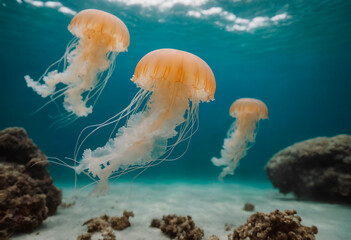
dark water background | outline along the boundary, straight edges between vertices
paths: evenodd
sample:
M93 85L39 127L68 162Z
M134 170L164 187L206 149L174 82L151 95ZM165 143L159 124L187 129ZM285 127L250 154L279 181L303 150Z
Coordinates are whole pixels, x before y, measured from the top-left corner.
M159 181L177 180L198 181L216 181L220 169L211 165L211 157L218 156L227 130L234 119L229 116L228 111L233 101L242 97L258 98L265 102L269 110L269 119L261 122L255 145L250 149L233 176L226 177L227 181L244 179L258 181L265 180L264 164L278 151L298 141L319 136L331 136L339 134L351 134L351 58L351 1L263 1L259 0L245 1L204 1L198 5L177 4L169 8L161 4L146 6L139 4L130 5L123 1L60 1L63 5L77 12L87 8L95 8L113 13L124 21L131 35L131 43L127 53L121 53L117 58L116 68L91 115L61 129L49 128L52 121L48 116L56 113L55 105L51 105L35 115L29 115L46 102L25 85L24 74L37 79L49 65L61 57L72 36L66 28L73 16L45 6L35 7L32 1L7 1L0 3L0 107L1 111L0 128L15 126L25 127L29 135L45 154L61 158L72 157L76 139L82 128L90 124L101 122L123 109L130 101L138 89L130 80L139 59L149 52L159 48L174 48L191 52L206 61L214 72L217 82L216 101L200 104L200 128L191 141L190 147L186 155L177 161L164 163L145 172L138 178ZM259 16L273 17L286 12L287 18L276 23L270 21L268 25L248 31L229 31L226 26L233 26L220 15L204 15L198 18L187 15L189 11L200 11L218 7L241 18L252 19ZM73 171L56 165L51 165L50 170L56 181L73 182ZM108 135L101 132L89 139L86 146L94 149L105 144ZM181 153L185 146L178 146ZM126 178L135 176L134 172Z

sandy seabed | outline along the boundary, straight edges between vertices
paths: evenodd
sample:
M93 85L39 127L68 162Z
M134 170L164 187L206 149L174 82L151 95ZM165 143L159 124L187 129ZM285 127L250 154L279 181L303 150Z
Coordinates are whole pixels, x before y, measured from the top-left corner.
M57 214L46 219L40 227L32 233L16 235L11 239L20 240L75 240L77 236L86 232L87 228L82 225L86 220L106 214L110 216L122 216L124 210L134 211L135 217L130 219L132 226L122 231L114 231L118 240L169 240L159 229L149 227L150 223L153 218L161 219L163 215L174 214L185 216L190 215L198 227L204 229L205 233L204 239L213 234L218 236L222 240L227 240L227 236L230 232L225 230L225 224L242 225L253 212L243 211L243 207L246 202L254 203L256 211L268 213L274 210L296 209L298 213L302 218L302 224L307 226L316 225L319 231L316 236L316 240L344 240L351 239L351 207L335 204L329 204L295 200L293 196L286 196L279 194L277 190L265 184L259 187L244 183L224 183L198 184L186 182L165 184L145 183L140 182L128 183L124 182L111 185L109 194L101 197L87 197L91 189L85 189L76 191L71 187L61 187L64 197L63 202L68 203L75 202L74 206L67 208L59 208ZM100 234L94 234L92 239L99 239Z

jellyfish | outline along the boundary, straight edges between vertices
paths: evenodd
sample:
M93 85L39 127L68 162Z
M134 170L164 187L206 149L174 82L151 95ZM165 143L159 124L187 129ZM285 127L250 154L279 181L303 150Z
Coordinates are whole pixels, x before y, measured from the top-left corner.
M260 119L268 119L268 110L265 104L261 101L257 99L247 98L242 98L237 100L231 105L230 110L230 115L236 119L229 129L227 133L227 137L224 142L221 152L221 158L214 158L210 159L215 166L222 166L224 167L222 171L219 176L219 179L222 180L227 174L233 175L235 170L238 165L239 161L246 155L248 148L254 144L257 131L257 125Z
M115 63L115 59L119 52L127 51L130 39L128 30L126 26L120 19L113 15L103 11L92 9L88 9L80 12L74 17L68 27L69 31L75 36L67 46L64 56L59 60L51 65L37 81L33 80L30 76L26 75L25 79L28 87L32 88L35 92L44 98L50 97L50 101L42 107L64 95L63 106L66 111L62 116L61 123L74 120L92 113L92 109L111 75L114 69Z
M199 103L213 100L216 87L215 77L208 64L198 57L188 52L172 49L159 49L149 53L142 58L137 65L132 80L141 90L137 93L128 107L120 113L98 126L100 128L119 121L123 116L127 116L126 124L119 129L115 137L111 137L105 145L94 150L88 149L84 150L82 158L75 169L78 174L84 172L99 180L94 191L98 193L106 192L108 185L108 179L114 176L126 173L133 169L153 166L165 160L169 157L175 146L191 137L197 129L196 123L198 119ZM174 139L170 144L169 139Z

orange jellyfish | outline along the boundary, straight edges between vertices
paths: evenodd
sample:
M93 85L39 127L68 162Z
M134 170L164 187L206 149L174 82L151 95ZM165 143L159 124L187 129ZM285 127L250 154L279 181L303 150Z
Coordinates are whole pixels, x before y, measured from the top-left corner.
M86 149L79 164L75 169L77 173L84 172L99 180L96 190L100 193L107 189L108 179L138 168L153 166L167 159L176 145L192 136L197 129L199 102L207 102L214 99L216 84L214 74L205 61L190 53L173 49L161 49L150 52L141 59L137 65L132 80L141 89L136 95L129 106L125 110L98 126L99 128L112 123L116 124L123 116L129 116L125 126L121 127L114 138L110 138L105 146L94 150ZM169 139L175 139L170 144Z
M114 69L115 63L115 59L119 52L127 51L130 39L128 30L126 26L120 19L113 15L103 11L92 9L88 9L80 12L74 17L68 27L69 31L75 36L70 42L63 57L49 67L38 81L33 80L30 76L26 75L25 78L27 85L44 98L49 96L51 100L47 103L54 101L64 95L63 107L68 113L64 114L61 123L74 120L79 117L86 116L92 112L92 108L105 86ZM92 105L87 106L91 101Z
M261 101L256 99L248 98L242 98L237 100L231 105L230 110L230 115L236 119L229 129L221 151L221 158L212 158L212 163L217 166L224 166L224 167L219 177L221 181L225 176L229 174L233 175L236 168L239 162L246 154L250 144L254 144L257 132L256 128L258 123L260 119L268 119L268 110L265 104Z

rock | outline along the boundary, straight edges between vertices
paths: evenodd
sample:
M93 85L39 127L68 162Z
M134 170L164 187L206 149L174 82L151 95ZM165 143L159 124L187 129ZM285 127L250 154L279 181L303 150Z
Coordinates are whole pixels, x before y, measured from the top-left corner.
M274 155L265 168L266 172L274 187L279 188L280 192L285 194L291 192L295 193L298 197L307 198L315 200L338 202L351 203L351 135L339 135L331 138L324 137L320 137L297 143L281 151Z
M240 226L234 230L233 234L228 234L228 240L248 240L246 239L255 240L315 240L315 234L317 234L318 230L316 226L308 227L301 225L301 217L297 216L295 210L286 210L283 212L276 210L268 214L258 212L250 216L250 217L244 225Z
M204 233L203 229L196 227L194 222L190 216L185 217L173 215L166 215L168 216L163 216L162 220L153 219L150 226L155 227L159 226L162 232L170 238L172 239L174 238L178 240L200 240L204 237Z
M245 203L243 210L246 211L254 211L254 207L255 208L254 204L250 203Z
M47 169L49 163L46 157L28 137L26 131L21 128L8 128L0 132L0 230L0 237L5 239L9 237L14 233L31 231L37 227L49 216L55 213L59 204L61 203L62 193L53 185L53 181Z

